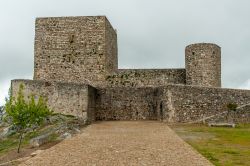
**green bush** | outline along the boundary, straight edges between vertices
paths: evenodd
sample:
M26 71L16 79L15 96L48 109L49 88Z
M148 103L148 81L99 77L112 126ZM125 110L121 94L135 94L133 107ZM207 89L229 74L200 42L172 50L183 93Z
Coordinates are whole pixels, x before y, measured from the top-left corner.
M29 100L25 100L23 92L24 87L21 83L20 85L16 100L13 96L10 96L10 98L6 103L5 107L6 111L6 115L5 119L12 125L17 128L16 129L20 136L19 137L18 154L20 150L20 146L22 142L23 134L26 133L28 129L36 127L41 125L45 118L46 118L53 113L51 112L47 106L45 101L44 101L43 97L39 97L38 101L35 101L35 97L32 94Z

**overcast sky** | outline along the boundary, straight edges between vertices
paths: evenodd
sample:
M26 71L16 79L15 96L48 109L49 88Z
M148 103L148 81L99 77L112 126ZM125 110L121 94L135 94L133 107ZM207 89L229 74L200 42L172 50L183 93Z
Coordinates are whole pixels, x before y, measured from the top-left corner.
M0 5L0 105L4 103L4 98L7 94L11 79L24 78L33 78L33 69L34 25L36 17L69 16L106 15L115 29L117 29L118 35L119 63L120 68L184 68L184 50L186 45L199 42L210 42L215 43L222 47L222 79L223 87L236 88L250 88L250 14L250 0L5 0L1 0Z

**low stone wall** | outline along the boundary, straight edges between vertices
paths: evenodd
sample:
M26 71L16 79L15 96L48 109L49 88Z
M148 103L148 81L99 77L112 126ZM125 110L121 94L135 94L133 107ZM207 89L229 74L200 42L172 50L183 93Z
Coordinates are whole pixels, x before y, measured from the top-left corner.
M59 113L76 116L91 121L95 119L95 98L96 90L92 87L87 85L81 84L61 83L55 82L51 82L32 80L12 80L12 94L15 98L19 89L20 84L24 84L24 95L26 99L33 94L37 100L39 96L43 96L47 101L48 107L54 111L54 112Z
M167 85L169 86L163 87L163 107L164 113L163 118L168 122L198 122L209 117L215 117L226 111L227 111L227 104L231 103L235 103L240 106L246 104L250 102L250 91L248 90L227 89L215 88L193 86L171 85ZM247 118L249 121L249 111L245 110L246 111L237 111L232 114L231 112L230 116L234 121L239 123L242 122L246 122ZM226 116L223 120L227 120Z
M111 75L107 76L106 81L107 79L107 85L111 87L152 87L163 86L169 84L185 84L186 76L186 70L184 69L119 69L118 73Z
M230 114L233 114L233 117L236 117L234 118L236 123L250 123L250 105L248 102L248 104L238 108L237 110L236 108L236 112L238 113L233 112Z
M31 95L35 95L36 100L40 95L47 99L49 107L55 112L76 116L82 118L86 118L90 121L101 120L163 120L167 122L180 123L193 123L205 121L228 121L238 123L250 123L250 101L250 90L225 89L193 86L179 85L170 85L159 87L146 87L142 88L134 87L114 87L98 89L98 90L90 86L83 84L76 84L27 80L12 80L12 92L14 97L16 98L20 83L24 85L24 94L26 98ZM234 112L227 112L227 103L235 103L240 107Z
M102 89L98 91L97 98L96 103L97 101L96 119L99 120L154 120L158 119L159 115L159 105L158 101L159 93L158 89L154 88L136 88L121 87L117 88L108 88Z

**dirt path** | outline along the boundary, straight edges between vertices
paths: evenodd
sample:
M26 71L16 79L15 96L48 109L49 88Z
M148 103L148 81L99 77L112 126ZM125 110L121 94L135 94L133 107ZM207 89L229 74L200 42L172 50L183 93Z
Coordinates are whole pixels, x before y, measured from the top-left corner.
M102 122L90 125L80 134L70 139L64 141L47 150L35 157L27 161L23 165L46 166L52 166L54 165L61 166L65 165L70 166L96 165L100 166L123 165L165 165L169 166L173 165L178 166L193 166L191 165L201 166L212 165L203 157L177 136L166 124L152 121L113 121L111 122Z

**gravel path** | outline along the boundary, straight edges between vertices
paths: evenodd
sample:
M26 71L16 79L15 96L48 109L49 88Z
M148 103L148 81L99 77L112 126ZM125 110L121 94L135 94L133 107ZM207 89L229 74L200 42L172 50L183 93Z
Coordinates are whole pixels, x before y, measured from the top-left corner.
M190 146L177 136L166 124L154 121L112 121L108 122L102 122L93 124L84 129L82 133L70 139L64 141L45 151L21 165L48 166L64 166L62 165L73 166L93 165L98 166L127 165L148 165L187 166L199 165L200 166L213 165L203 157Z

